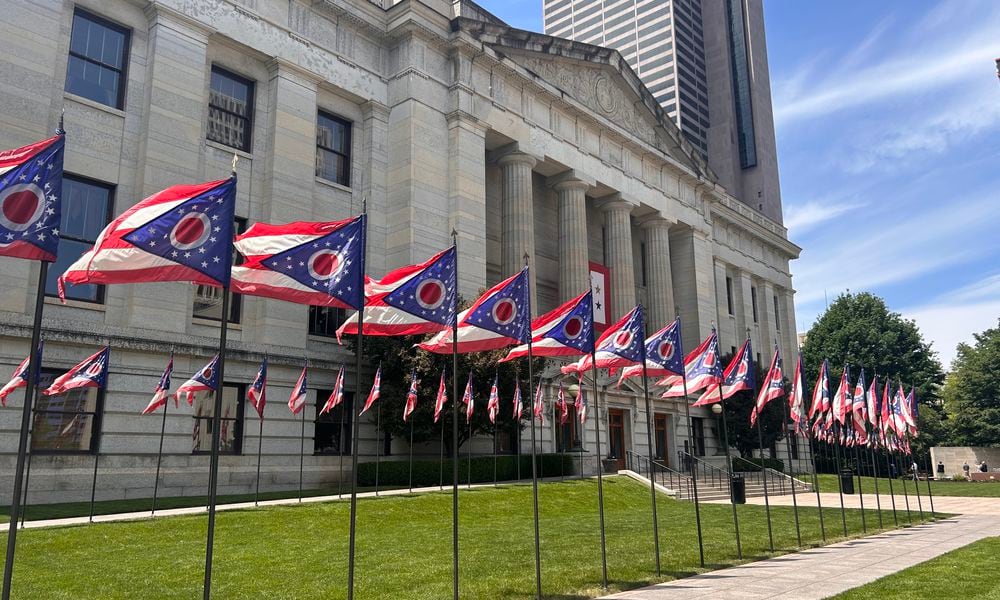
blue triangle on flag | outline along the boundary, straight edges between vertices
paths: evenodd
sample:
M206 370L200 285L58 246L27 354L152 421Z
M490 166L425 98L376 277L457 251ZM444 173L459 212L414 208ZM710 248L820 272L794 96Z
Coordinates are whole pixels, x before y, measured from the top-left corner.
M588 292L561 320L558 324L547 332L544 337L555 340L564 345L578 350L584 353L590 353L593 348L592 295Z
M454 246L443 253L434 262L401 286L385 296L384 303L431 322L447 325L452 325L457 292L456 277L456 252Z
M326 235L274 255L263 261L264 265L273 270L279 272L316 291L326 293L351 306L360 307L363 294L363 267L362 254L364 250L364 215L348 222Z
M530 331L530 322L528 292L528 269L523 269L518 275L505 286L490 297L486 299L467 315L464 322L522 342L527 342Z
M122 238L144 251L200 272L224 286L229 284L232 262L232 247L234 232L236 178L229 178L219 185L189 199L167 212L138 227Z

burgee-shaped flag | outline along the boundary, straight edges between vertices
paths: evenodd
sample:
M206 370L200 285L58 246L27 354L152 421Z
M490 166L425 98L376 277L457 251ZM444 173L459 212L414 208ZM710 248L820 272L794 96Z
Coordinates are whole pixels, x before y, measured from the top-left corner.
M0 256L5 256L51 262L56 260L59 239L65 136L60 134L39 142L22 147L0 152Z

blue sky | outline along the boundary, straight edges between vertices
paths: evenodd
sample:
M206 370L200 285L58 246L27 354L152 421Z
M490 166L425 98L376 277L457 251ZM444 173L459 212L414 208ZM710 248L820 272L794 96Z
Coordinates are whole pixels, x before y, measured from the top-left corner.
M996 325L1000 310L1000 87L993 60L1000 56L1000 2L989 0L804 2L800 0L765 0L765 18L785 220L791 239L803 248L801 258L792 264L798 331L806 331L826 304L844 290L871 291L885 298L892 309L914 319L948 368L958 341L972 341L972 333ZM479 0L483 6L516 27L541 31L541 0Z

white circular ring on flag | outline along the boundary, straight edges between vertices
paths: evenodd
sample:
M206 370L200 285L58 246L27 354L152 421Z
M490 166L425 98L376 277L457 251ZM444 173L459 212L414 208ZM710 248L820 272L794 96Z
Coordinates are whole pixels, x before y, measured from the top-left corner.
M181 217L169 233L170 244L179 250L190 250L202 246L208 239L212 232L212 225L207 215L199 212L191 212Z
M675 345L669 340L662 340L657 347L657 355L662 362L665 362L673 358L675 351Z
M211 381L214 373L212 367L206 366L199 375L203 379L207 381Z
M86 371L87 375L94 377L98 376L101 372L103 368L102 362L95 362L88 367Z
M566 320L563 326L563 332L566 338L570 340L575 340L581 335L584 329L584 322L583 318L577 315L575 315Z
M627 349L631 344L634 337L632 332L628 330L623 330L614 335L613 342L614 347L621 349Z
M311 277L318 280L328 280L333 278L343 269L344 263L339 253L335 251L327 249L322 249L312 254L307 261L307 268Z
M0 225L11 231L25 231L41 217L45 207L44 192L37 186L31 183L10 186L0 194Z
M446 298L446 289L445 285L441 280L434 278L428 278L418 284L415 292L414 297L419 306L426 310L435 310L443 304Z
M494 306L492 310L492 317L495 322L500 325L507 325L514 321L518 314L518 308L516 302L510 298L501 298Z

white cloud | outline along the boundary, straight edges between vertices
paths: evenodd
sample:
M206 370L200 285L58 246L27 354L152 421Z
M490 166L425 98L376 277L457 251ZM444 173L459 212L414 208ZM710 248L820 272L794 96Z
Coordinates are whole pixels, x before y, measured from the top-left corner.
M943 299L952 302L963 303L978 300L988 300L1000 298L1000 271L998 273L988 276L980 280L957 289L947 294Z
M943 304L933 304L914 307L901 311L904 317L914 320L927 341L931 342L932 349L938 352L939 357L946 370L950 368L952 362L956 355L956 346L961 342L974 343L973 333L978 333L988 328L995 327L1000 316L1000 300L994 300L962 304L951 303Z
M795 234L801 234L823 223L863 206L860 204L846 203L837 199L831 198L826 200L810 201L805 203L785 206L784 225L791 232Z

